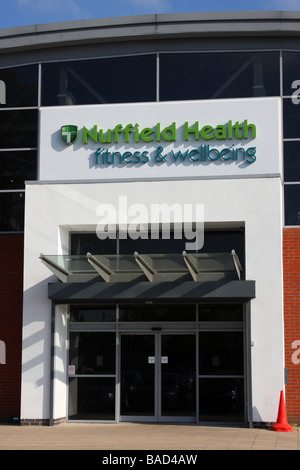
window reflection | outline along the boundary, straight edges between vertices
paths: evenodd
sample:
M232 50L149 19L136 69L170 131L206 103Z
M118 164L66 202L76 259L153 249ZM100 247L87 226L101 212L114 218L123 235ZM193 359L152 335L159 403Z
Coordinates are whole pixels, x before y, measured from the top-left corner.
M283 137L287 139L288 138L292 139L300 137L300 107L294 104L291 98L287 98L283 100L283 119L284 133Z
M25 186L25 181L36 180L36 151L20 151L16 152L12 151L10 152L0 152L0 189L23 189Z
M286 182L295 181L300 181L300 141L284 142L284 178Z
M199 375L243 375L243 332L239 331L237 332L203 332L199 333Z
M70 306L70 321L73 322L116 322L116 306L101 306L97 307L87 306Z
M136 322L141 321L161 322L163 321L167 322L182 321L195 321L196 317L196 307L194 304L180 305L175 305L144 304L140 305L136 305L120 306L119 317L119 321L132 321Z
M274 52L264 52L246 53L241 52L237 53L188 53L160 54L160 100L183 100L251 97L262 96L280 96L279 77L279 54Z
M156 56L152 55L142 56L111 58L43 64L42 69L42 102L43 106L97 104L152 101L156 100Z
M300 184L296 184L294 185L285 185L284 189L285 197L285 225L300 225Z
M4 110L0 112L0 148L4 149L17 148L37 148L37 110L24 110L6 111Z
M13 231L24 231L24 212L25 192L8 192L6 193L0 193L0 231L6 232Z
M88 375L93 374L115 374L115 352L116 344L115 333L83 332L78 333L70 333L70 343L69 364L75 366L75 373Z
M24 107L37 106L38 102L38 65L31 65L29 66L24 66L4 69L0 69L0 107Z
M296 90L299 86L300 74L300 52L283 52L283 94L286 96L291 96Z
M241 378L203 378L199 380L199 421L216 422L244 422L244 380Z
M115 378L100 378L96 377L88 378L77 377L69 379L69 387L68 416L70 420L115 420Z

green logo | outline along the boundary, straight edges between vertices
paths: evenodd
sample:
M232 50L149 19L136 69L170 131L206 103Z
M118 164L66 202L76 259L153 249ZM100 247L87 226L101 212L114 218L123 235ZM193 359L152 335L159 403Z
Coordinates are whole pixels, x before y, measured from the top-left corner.
M61 127L61 135L62 139L65 143L69 145L74 143L77 140L78 136L78 127L74 125L66 125Z

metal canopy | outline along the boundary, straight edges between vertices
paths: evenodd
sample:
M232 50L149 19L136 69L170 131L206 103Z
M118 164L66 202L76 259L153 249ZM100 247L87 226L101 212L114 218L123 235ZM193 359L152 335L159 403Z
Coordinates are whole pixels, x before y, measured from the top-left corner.
M99 278L107 283L132 282L139 282L147 280L151 283L164 282L172 282L190 280L197 282L242 280L242 269L237 255L233 251L229 253L197 253L167 254L140 254L136 252L132 255L93 255L88 252L86 256L74 255L40 255L40 259L48 268L62 283L87 282Z

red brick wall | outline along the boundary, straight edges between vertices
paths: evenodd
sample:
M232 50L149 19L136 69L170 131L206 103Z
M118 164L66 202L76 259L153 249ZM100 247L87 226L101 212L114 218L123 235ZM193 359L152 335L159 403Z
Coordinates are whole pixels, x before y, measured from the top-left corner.
M286 367L288 370L288 383L286 387L286 406L289 423L300 423L300 227L298 228L284 228L283 235L283 260L284 282L284 311L285 333L285 343Z
M22 309L23 287L23 234L16 234L12 235L0 235L0 340L6 344L6 364L0 364L0 422L7 422L10 417L20 416L20 403L21 369L22 335Z

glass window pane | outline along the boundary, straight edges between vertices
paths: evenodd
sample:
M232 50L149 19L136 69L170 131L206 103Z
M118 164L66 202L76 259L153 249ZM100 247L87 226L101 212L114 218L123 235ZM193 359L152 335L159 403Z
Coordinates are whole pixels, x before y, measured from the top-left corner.
M158 322L162 321L166 322L168 321L172 322L181 321L195 321L196 317L196 306L192 304L190 305L154 305L145 304L141 305L136 305L120 306L119 315L120 321L153 321Z
M0 231L24 231L24 211L25 193L21 192L10 192L6 193L0 193Z
M70 305L70 321L73 322L116 322L116 306L97 306L99 307L91 306L74 306Z
M243 332L239 331L229 332L204 331L199 333L199 375L243 375Z
M240 305L201 305L200 303L199 307L199 321L205 321L209 322L213 321L217 321L221 322L228 321L243 322L243 307Z
M37 156L35 151L18 151L16 152L12 151L10 152L0 152L0 189L23 189L25 186L24 182L36 179Z
M154 364L149 361L149 358L155 356L155 338L153 334L147 334L143 335L140 334L136 335L121 335L121 415L154 416L155 400L155 388Z
M201 378L199 381L199 420L209 422L243 422L244 418L244 380L241 378Z
M117 250L117 240L108 238L104 240L99 239L96 233L75 233L71 235L71 255L86 255L88 252L94 255L101 254L116 254Z
M195 353L196 347L196 339L195 335L167 335L163 334L161 338L161 356L169 359L161 365L161 412L162 416L195 416L196 412L196 385L195 381L196 361Z
M285 225L300 225L300 184L296 185L284 185L285 201Z
M160 100L181 100L204 99L233 98L263 96L280 96L279 77L279 54L275 52L264 52L246 53L241 52L237 53L212 53L208 54L198 53L160 54Z
M300 80L300 52L283 52L283 95L290 96L299 88L299 84L295 83Z
M294 103L291 98L287 98L283 100L283 120L284 134L284 138L300 138L300 106Z
M14 68L0 69L0 107L24 107L37 106L38 102L38 69L37 65L32 65L28 66L16 67Z
M112 58L61 63L44 64L42 68L42 104L45 106L62 105L74 105L155 101L156 99L156 55L143 56Z
M300 141L296 141L292 142L284 142L284 181L300 181Z
M75 366L75 374L115 374L115 360L116 338L115 333L85 332L76 333L72 332L70 335L70 343L69 364Z
M75 378L70 378L69 385L68 416L69 420L115 420L115 378L101 378L95 377L89 378L77 377Z
M7 148L37 148L37 110L0 111L0 148L4 149Z
M187 242L194 242L194 239L190 240L186 239L183 232L181 238L175 238L174 233L170 232L170 237L166 230L165 236L169 238L162 238L162 234L159 235L159 239L151 238L151 233L149 233L148 238L141 238L133 239L128 236L126 239L120 239L119 244L119 250L120 254L132 254L135 252L142 254L181 254L185 249Z

